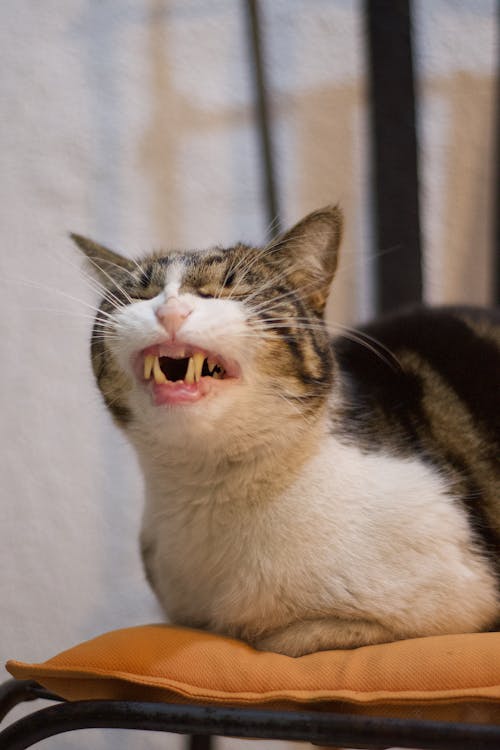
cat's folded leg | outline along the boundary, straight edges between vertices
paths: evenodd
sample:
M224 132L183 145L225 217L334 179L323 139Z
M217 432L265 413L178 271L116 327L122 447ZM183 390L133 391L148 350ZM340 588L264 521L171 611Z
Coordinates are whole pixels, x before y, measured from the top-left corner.
M253 646L259 650L275 652L295 657L318 651L327 650L355 648L361 646L394 641L401 637L381 624L367 620L346 620L334 617L326 619L296 621L287 626L266 634L252 642Z

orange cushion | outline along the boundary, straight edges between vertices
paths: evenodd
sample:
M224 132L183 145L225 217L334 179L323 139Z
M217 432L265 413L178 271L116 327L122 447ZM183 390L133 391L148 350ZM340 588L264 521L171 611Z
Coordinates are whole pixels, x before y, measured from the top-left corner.
M489 633L427 637L349 650L325 651L294 658L255 650L243 642L201 631L165 625L147 625L110 632L76 646L40 664L26 664L10 660L6 667L15 678L33 679L68 700L99 698L234 705L325 709L368 714L468 720L500 720L498 708L500 701L500 633Z

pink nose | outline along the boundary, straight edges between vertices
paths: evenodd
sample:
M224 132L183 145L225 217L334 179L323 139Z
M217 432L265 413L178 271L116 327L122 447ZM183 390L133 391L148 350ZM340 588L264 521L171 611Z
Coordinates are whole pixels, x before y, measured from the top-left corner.
M176 334L183 324L185 320L192 312L192 308L187 302L183 301L176 297L170 297L166 302L160 306L156 312L157 318L166 330L171 338L174 339Z

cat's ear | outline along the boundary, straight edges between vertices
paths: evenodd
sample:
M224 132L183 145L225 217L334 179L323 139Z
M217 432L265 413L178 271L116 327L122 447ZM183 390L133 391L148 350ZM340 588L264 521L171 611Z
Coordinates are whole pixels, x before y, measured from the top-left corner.
M342 234L343 222L342 212L338 206L327 206L308 215L292 228L272 243L271 249L276 248L277 254L284 266L286 274L312 307L319 313L323 312L327 299L331 283L337 266L339 249Z
M88 259L91 270L100 280L105 282L113 278L120 269L124 269L128 271L135 270L134 262L107 248L79 234L71 233L70 237L85 255Z

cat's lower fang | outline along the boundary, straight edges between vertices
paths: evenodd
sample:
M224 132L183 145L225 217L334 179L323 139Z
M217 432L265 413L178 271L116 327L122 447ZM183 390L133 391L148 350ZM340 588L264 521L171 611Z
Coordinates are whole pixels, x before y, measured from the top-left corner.
M203 365L205 358L204 354L200 352L195 352L190 359L190 363L193 362L194 372L194 381L198 383L202 376L202 371Z
M190 357L189 360L188 366L184 379L185 382L189 384L193 384L195 381L195 366L193 357Z

